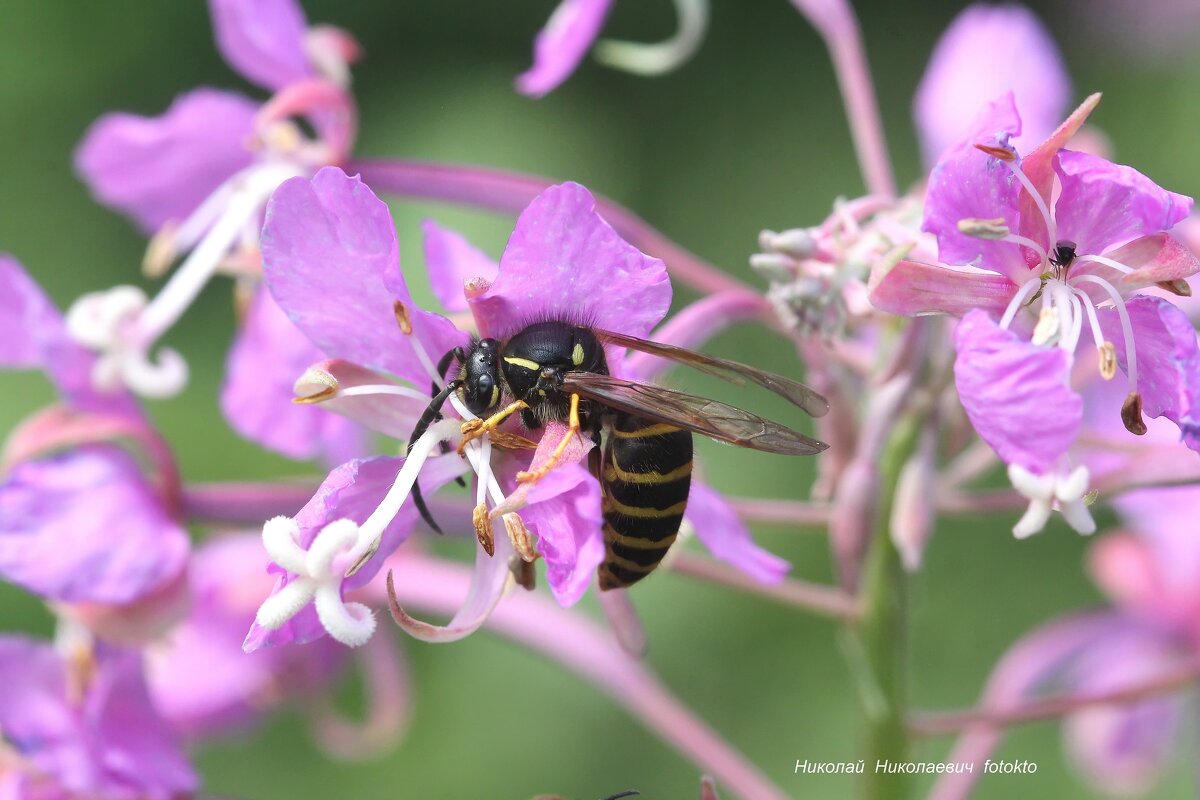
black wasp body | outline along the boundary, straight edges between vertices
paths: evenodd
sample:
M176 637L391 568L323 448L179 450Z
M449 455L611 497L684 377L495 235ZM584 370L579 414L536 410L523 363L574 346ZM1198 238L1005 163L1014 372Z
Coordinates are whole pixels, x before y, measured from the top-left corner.
M692 431L739 446L785 454L813 454L825 448L823 443L732 406L666 389L610 377L604 344L632 348L678 361L742 385L749 380L785 397L816 416L828 410L825 400L802 384L740 364L625 335L559 321L545 321L529 325L506 340L482 339L474 341L469 351L458 349L445 355L439 368L444 375L457 362L457 375L437 392L409 441L417 439L439 414L440 408L452 391L474 415L485 419L472 427L469 438L492 430L512 414L519 413L526 428L536 430L552 420L567 423L570 430L549 460L522 480L536 480L553 468L573 435L588 435L598 447L592 451L591 469L601 483L606 559L598 571L602 590L628 586L653 571L676 538L686 508L692 469ZM425 520L437 530L419 494L413 497Z

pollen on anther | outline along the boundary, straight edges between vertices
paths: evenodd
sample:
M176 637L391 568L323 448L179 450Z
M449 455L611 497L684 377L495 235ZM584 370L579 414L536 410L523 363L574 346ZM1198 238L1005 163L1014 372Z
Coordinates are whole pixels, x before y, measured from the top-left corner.
M1010 162L1014 161L1016 156L1014 152L1006 148L976 143L973 147L989 155L1006 162Z
M395 300L393 306L394 317L402 333L406 335L411 335L413 331L411 320L408 310L405 304L399 300Z
M481 503L473 510L473 525L478 541L489 556L494 556L494 538L491 519L485 504Z
M1142 417L1142 399L1140 393L1135 391L1129 393L1122 406L1121 413L1122 420L1127 430L1136 435L1145 435L1148 429Z
M1101 345L1098 352L1099 360L1099 372L1104 380L1111 380L1115 377L1117 370L1117 362L1115 348L1112 342L1108 341L1104 341Z

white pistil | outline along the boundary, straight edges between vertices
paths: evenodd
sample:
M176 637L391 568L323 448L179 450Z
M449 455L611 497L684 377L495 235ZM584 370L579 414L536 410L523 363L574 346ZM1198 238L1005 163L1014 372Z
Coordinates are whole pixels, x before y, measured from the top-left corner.
M161 348L156 362L151 361L150 351L159 338L181 317L213 275L247 224L255 222L268 196L282 181L301 173L298 168L281 162L251 166L222 185L182 224L163 233L170 241L151 242L151 251L157 251L148 267L158 271L180 246L200 241L152 301L139 289L127 285L82 295L67 312L67 327L73 339L98 353L91 380L98 389L111 391L123 386L142 396L161 399L178 393L186 384L188 372L186 363L176 350Z
M299 545L300 527L293 518L276 517L263 525L263 544L273 562L294 575L292 579L260 606L256 618L259 625L269 630L277 630L312 601L322 625L333 638L351 647L363 645L375 630L375 621L369 609L360 603L343 601L341 595L343 581L359 569L377 550L384 531L394 518L410 494L420 469L441 441L456 430L456 421L444 420L433 425L415 443L393 484L378 506L361 525L344 518L329 522L318 532L306 551Z
M604 65L641 75L658 75L667 73L679 67L693 55L702 43L707 27L709 16L708 0L675 0L674 4L678 18L678 29L672 37L662 42L654 44L605 39L597 42L593 50L594 57Z
M1080 534L1089 535L1095 532L1096 526L1087 507L1086 498L1088 491L1089 473L1086 467L1080 466L1065 475L1053 471L1039 476L1017 465L1013 464L1008 466L1008 475L1015 489L1030 501L1027 510L1013 529L1014 536L1023 539L1039 532L1045 527L1053 509L1057 508L1070 526Z

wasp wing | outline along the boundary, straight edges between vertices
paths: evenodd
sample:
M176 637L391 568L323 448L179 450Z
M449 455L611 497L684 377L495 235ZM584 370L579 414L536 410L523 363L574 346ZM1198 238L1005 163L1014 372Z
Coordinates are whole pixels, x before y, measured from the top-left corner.
M757 450L788 455L811 455L825 450L829 445L796 431L738 408L710 399L590 372L568 372L564 377L563 390L643 419L663 423L698 433L720 441Z
M625 347L672 360L740 386L746 385L747 379L786 399L816 418L828 413L829 403L824 397L809 387L788 378L733 361L709 356L680 347L604 330L595 330L596 335L601 341Z

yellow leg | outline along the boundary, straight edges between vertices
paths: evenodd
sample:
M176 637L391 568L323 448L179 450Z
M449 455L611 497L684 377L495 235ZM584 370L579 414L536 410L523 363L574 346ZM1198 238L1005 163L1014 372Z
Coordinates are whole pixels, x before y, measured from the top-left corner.
M459 456L463 455L467 444L471 441L496 428L511 415L529 407L524 401L518 400L484 420L474 419L464 422L461 427L463 438L459 444L457 449Z
M563 437L547 461L533 471L522 471L517 474L517 481L522 482L535 482L543 477L555 467L562 456L573 437L579 434L581 426L578 411L580 398L578 394L572 393L570 401L570 411L568 425L568 431Z

